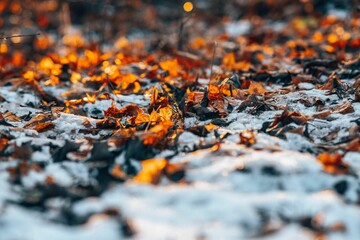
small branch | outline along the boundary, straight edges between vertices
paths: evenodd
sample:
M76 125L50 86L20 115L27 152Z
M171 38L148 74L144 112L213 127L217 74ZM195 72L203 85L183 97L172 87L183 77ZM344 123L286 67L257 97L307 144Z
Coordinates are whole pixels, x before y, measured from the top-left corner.
M215 40L214 45L213 54L211 62L210 71L209 82L209 86L212 82L212 78L213 70L214 60L216 52L217 43Z
M2 35L1 37L0 35L0 40L5 40L13 38L22 37L34 37L40 35L40 33L35 33L37 34L17 34L6 36Z
M177 48L180 52L182 50L183 46L183 32L185 24L191 19L192 15L191 14L186 17L188 18L182 19L182 20L179 27L178 40L178 44Z

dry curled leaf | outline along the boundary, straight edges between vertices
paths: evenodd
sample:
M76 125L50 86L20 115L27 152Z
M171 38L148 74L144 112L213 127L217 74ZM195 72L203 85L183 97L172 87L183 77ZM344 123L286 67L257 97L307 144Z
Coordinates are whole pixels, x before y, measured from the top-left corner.
M345 114L354 112L354 108L353 107L349 101L347 101L341 104L330 107L328 109L334 113L338 113Z
M48 121L52 120L51 115L47 114L38 114L34 116L24 125L24 128L34 128L40 123L44 123Z
M137 105L133 104L131 104L125 107L120 109L116 108L115 103L114 101L111 106L111 107L104 111L104 116L107 117L111 117L120 118L126 116L137 116L137 115L142 113L142 111Z

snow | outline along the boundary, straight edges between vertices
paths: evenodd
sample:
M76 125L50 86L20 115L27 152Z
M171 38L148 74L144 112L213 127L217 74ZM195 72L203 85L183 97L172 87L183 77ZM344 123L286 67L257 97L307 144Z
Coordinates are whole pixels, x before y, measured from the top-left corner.
M226 31L229 35L234 37L246 34L251 30L252 24L247 20L241 20L237 22L232 22L227 24L225 28L226 28Z
M242 112L233 111L224 119L231 124L217 129L220 134L231 133L216 151L208 148L189 152L184 151L170 159L171 163L184 163L187 167L185 180L186 184L180 185L163 180L159 186L137 185L131 182L114 186L98 197L88 197L74 203L71 208L77 216L99 213L108 208L116 208L123 216L131 221L137 234L132 239L194 239L198 238L213 239L287 239L291 238L314 239L314 234L298 224L282 222L284 217L293 221L308 217L322 216L324 227L341 222L346 226L346 231L328 233L329 239L357 239L360 234L360 210L356 205L348 204L358 202L359 185L356 177L349 175L331 175L323 171L322 165L307 150L313 148L314 144L306 137L293 133L286 133L286 138L282 139L258 132L256 136L256 143L250 148L238 144L240 132L244 130L260 130L264 122L273 120L276 114L281 114L283 110L262 112L258 116L252 115L247 108ZM78 184L85 186L93 181L87 163L68 153L71 160L52 164L50 145L63 146L66 139L76 139L80 142L85 141L78 131L85 128L83 121L88 120L92 126L96 125L96 119L91 118L91 112L95 109L100 110L100 116L114 102L118 108L134 103L145 107L149 101L148 97L131 95L127 96L119 95L112 100L103 100L85 104L84 109L88 112L88 117L62 113L54 120L55 128L45 133L39 133L31 128L21 132L12 131L16 139L10 140L18 146L28 143L43 147L33 152L29 161L34 162L44 162L49 164L40 172L31 169L20 181L27 190L45 182L47 177L52 177L57 185L68 188ZM7 181L8 173L4 170L11 165L16 166L17 160L10 162L0 162L0 210L0 231L6 240L22 238L25 231L27 240L56 239L121 239L122 234L117 223L112 219L95 218L84 225L72 227L51 221L50 216L56 219L56 209L64 204L61 199L53 198L48 200L50 210L46 213L28 210L13 204L6 204L6 201L17 197L16 188L12 189ZM355 112L347 114L332 114L330 119L311 120L308 129L314 139L315 144L327 143L326 137L333 131L339 132L331 142L339 142L348 135L348 130L359 117L360 104L352 103ZM310 84L299 85L301 90L280 95L272 99L279 105L309 116L317 112L316 107L306 107L297 100L307 98L311 103L316 98L324 101L327 107L337 101L341 103L335 94L328 95L326 91L316 89ZM200 137L186 130L180 135L178 143L179 149L193 150L195 146L214 142L214 132L205 137ZM355 174L360 175L360 156L358 152L348 152L343 159L351 168ZM261 232L263 221L261 213L270 217L269 225L281 228L272 234L260 238L256 233ZM2 112L19 110L23 114L36 111L30 107L18 107L25 102L2 103ZM185 127L207 124L212 120L200 121L194 117L185 119ZM341 196L334 191L334 184L345 180L349 185ZM158 158L172 156L175 151L165 150L154 156ZM3 96L14 97L8 88L0 88ZM123 164L125 160L124 154L119 154L114 163ZM109 132L104 130L95 135L99 138ZM140 169L138 161L131 160L133 165ZM87 151L88 145L83 144L80 151Z

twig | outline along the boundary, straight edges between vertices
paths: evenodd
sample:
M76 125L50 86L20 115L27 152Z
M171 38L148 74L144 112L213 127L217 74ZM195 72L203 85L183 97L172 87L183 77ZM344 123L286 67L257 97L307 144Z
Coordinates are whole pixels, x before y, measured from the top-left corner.
M183 30L186 23L191 19L192 15L189 15L187 18L183 19L182 19L179 29L178 40L178 44L177 48L180 52L182 50L183 44Z
M36 33L34 34L17 34L6 36L3 35L1 36L0 37L1 40L5 40L13 38L22 37L34 37L40 35L40 33Z
M215 55L216 51L217 43L215 40L214 45L213 54L211 62L210 70L209 85L210 85L212 79L213 69Z

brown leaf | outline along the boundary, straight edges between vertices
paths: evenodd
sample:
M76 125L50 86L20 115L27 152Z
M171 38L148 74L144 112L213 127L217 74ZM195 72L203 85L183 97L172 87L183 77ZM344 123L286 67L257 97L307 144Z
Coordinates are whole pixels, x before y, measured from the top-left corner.
M104 119L97 122L96 125L97 128L106 129L117 129L121 127L121 125L117 119L112 117L108 117Z
M195 55L188 52L177 51L176 53L176 57L179 64L184 67L188 69L192 69L197 67L201 67L205 65L206 63L206 61L202 60L200 57Z
M334 113L338 113L345 114L354 112L354 109L349 101L347 101L341 104L330 107L328 109Z
M27 129L36 127L39 123L43 123L47 121L51 120L51 116L50 116L46 114L40 114L33 116L27 123L27 124L23 127Z
M355 139L350 142L346 145L346 149L349 151L360 151L360 138L356 138L358 139Z
M0 111L0 125L10 126L14 126L13 125L7 122L3 116L3 115Z
M6 119L8 121L13 122L17 122L22 120L13 113L9 111L4 114L3 115L4 119Z
M42 122L38 123L35 127L34 130L38 131L40 134L40 132L44 132L49 130L53 128L54 128L54 124L51 122L47 122L41 123Z
M307 116L305 116L298 112L291 112L288 110L288 106L286 106L284 110L280 116L279 115L275 117L275 119L272 124L268 127L268 130L271 131L279 127L287 125L293 122L301 125L306 123L310 118Z
M345 91L347 90L347 86L343 83L341 82L340 78L335 75L335 73L334 73L330 75L328 82L324 85L319 88L322 90L327 90L331 91L334 90Z
M104 116L107 117L113 117L118 118L126 116L136 116L141 113L142 113L142 111L137 105L133 104L131 104L125 107L120 109L116 108L115 103L116 102L113 102L111 107L104 111Z
M325 111L317 113L311 115L312 118L324 119L331 115L332 114L331 111Z

